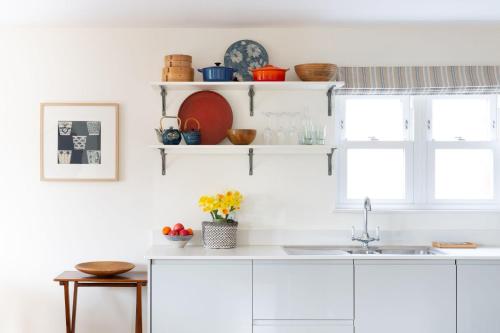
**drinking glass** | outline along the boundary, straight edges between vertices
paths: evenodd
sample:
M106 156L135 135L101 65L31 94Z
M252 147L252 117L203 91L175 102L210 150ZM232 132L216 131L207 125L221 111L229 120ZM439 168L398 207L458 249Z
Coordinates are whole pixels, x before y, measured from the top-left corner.
M305 145L311 145L313 144L315 135L314 130L314 125L307 111L303 116L302 125L303 128L302 137L301 143Z
M324 145L326 141L326 137L327 131L326 125L319 125L317 124L314 128L314 133L313 144L318 145Z
M288 123L287 140L288 144L292 145L296 145L300 143L300 135L297 126L297 118L299 114L298 112L292 112L287 114L289 122Z
M281 112L274 114L276 118L276 127L275 138L276 144L280 145L284 145L287 144L287 136L284 123L285 119L285 113Z
M264 144L268 145L272 145L273 143L273 139L274 135L272 127L272 113L270 112L265 112L264 114L266 118L266 126L263 132L263 136Z

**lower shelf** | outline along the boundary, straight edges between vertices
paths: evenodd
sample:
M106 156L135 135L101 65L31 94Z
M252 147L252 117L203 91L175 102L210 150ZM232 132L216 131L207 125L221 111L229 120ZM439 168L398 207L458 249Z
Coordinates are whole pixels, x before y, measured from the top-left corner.
M278 155L282 154L293 155L318 155L325 154L327 158L328 168L328 175L332 175L333 171L332 159L335 148L331 146L323 145L153 145L149 147L159 150L162 158L162 175L166 175L166 158L168 154L208 154L221 155L225 154L240 155L248 155L249 161L249 175L253 175L253 159L254 155Z

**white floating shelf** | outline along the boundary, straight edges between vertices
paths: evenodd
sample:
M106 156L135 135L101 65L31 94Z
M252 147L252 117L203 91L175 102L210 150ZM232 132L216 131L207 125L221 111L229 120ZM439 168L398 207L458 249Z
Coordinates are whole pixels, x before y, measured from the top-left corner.
M322 90L326 91L332 87L335 89L341 88L345 83L341 81L324 81L318 82L314 81L281 81L277 82L259 81L246 81L244 82L152 82L152 86L160 88L163 87L169 90L206 90L210 89L219 90L248 90L252 87L256 90Z
M307 155L322 154L327 154L331 152L332 146L322 145L152 145L151 148L164 149L166 153L177 154L249 154L249 149L253 149L253 154L273 154L277 155L284 154Z
M333 110L333 100L334 90L343 87L345 82L339 81L324 81L320 82L308 81L278 81L274 82L262 81L247 81L243 82L155 82L151 83L153 87L161 89L162 105L162 115L166 116L166 96L170 90L196 91L197 90L229 90L248 91L249 100L250 102L249 106L250 116L254 116L254 97L257 91L288 91L292 90L313 91L325 91L327 98L327 102L328 116L332 116Z
M220 155L228 154L241 155L247 155L249 162L249 175L253 175L253 161L254 155L323 155L327 156L328 175L332 175L333 170L332 159L335 147L326 145L151 145L150 148L159 149L162 160L162 175L166 175L166 158L168 154L197 154L201 155L205 154Z

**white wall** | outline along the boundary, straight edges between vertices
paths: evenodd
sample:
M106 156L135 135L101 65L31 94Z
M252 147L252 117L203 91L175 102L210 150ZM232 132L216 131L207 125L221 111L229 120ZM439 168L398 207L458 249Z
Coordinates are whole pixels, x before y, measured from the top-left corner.
M62 288L50 280L59 273L84 260L121 259L144 265L143 255L150 244L150 231L180 220L196 228L205 217L195 205L201 194L232 188L239 188L248 198L239 218L244 227L252 229L315 229L346 229L354 223L359 225L360 214L333 214L335 177L326 177L326 158L321 156L304 158L256 157L255 177L248 177L246 157L216 158L212 156L168 158L168 176L160 176L159 154L146 147L154 142L152 128L156 126L160 113L160 96L148 84L160 78L163 54L179 52L193 54L195 66L200 67L221 59L227 46L236 39L249 38L259 41L268 49L272 63L282 66L314 61L328 61L343 65L499 64L500 59L500 26L358 26L360 27L263 29L135 29L75 30L41 29L0 30L0 140L2 147L0 190L1 200L0 241L0 333L64 332ZM47 183L39 181L39 103L44 101L110 101L121 103L121 181L116 183ZM81 291L77 324L78 332L128 332L133 330L133 292L91 289ZM495 213L465 213L376 214L374 218L382 228L398 230L431 229L500 229L500 216ZM300 110L307 105L318 114L318 119L327 120L324 93L284 93L258 94L256 102L257 116L251 120L247 115L248 101L244 92L225 93L233 108L236 126L261 126L263 110ZM169 112L175 113L185 93L171 93L168 99Z

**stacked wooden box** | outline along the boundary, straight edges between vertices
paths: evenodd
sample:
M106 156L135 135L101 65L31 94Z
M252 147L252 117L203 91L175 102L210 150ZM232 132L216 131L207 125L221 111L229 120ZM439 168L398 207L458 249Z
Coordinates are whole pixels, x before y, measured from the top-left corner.
M194 81L194 70L192 67L192 57L189 55L174 54L165 56L165 66L162 73L162 81L175 81L179 82L186 81Z

